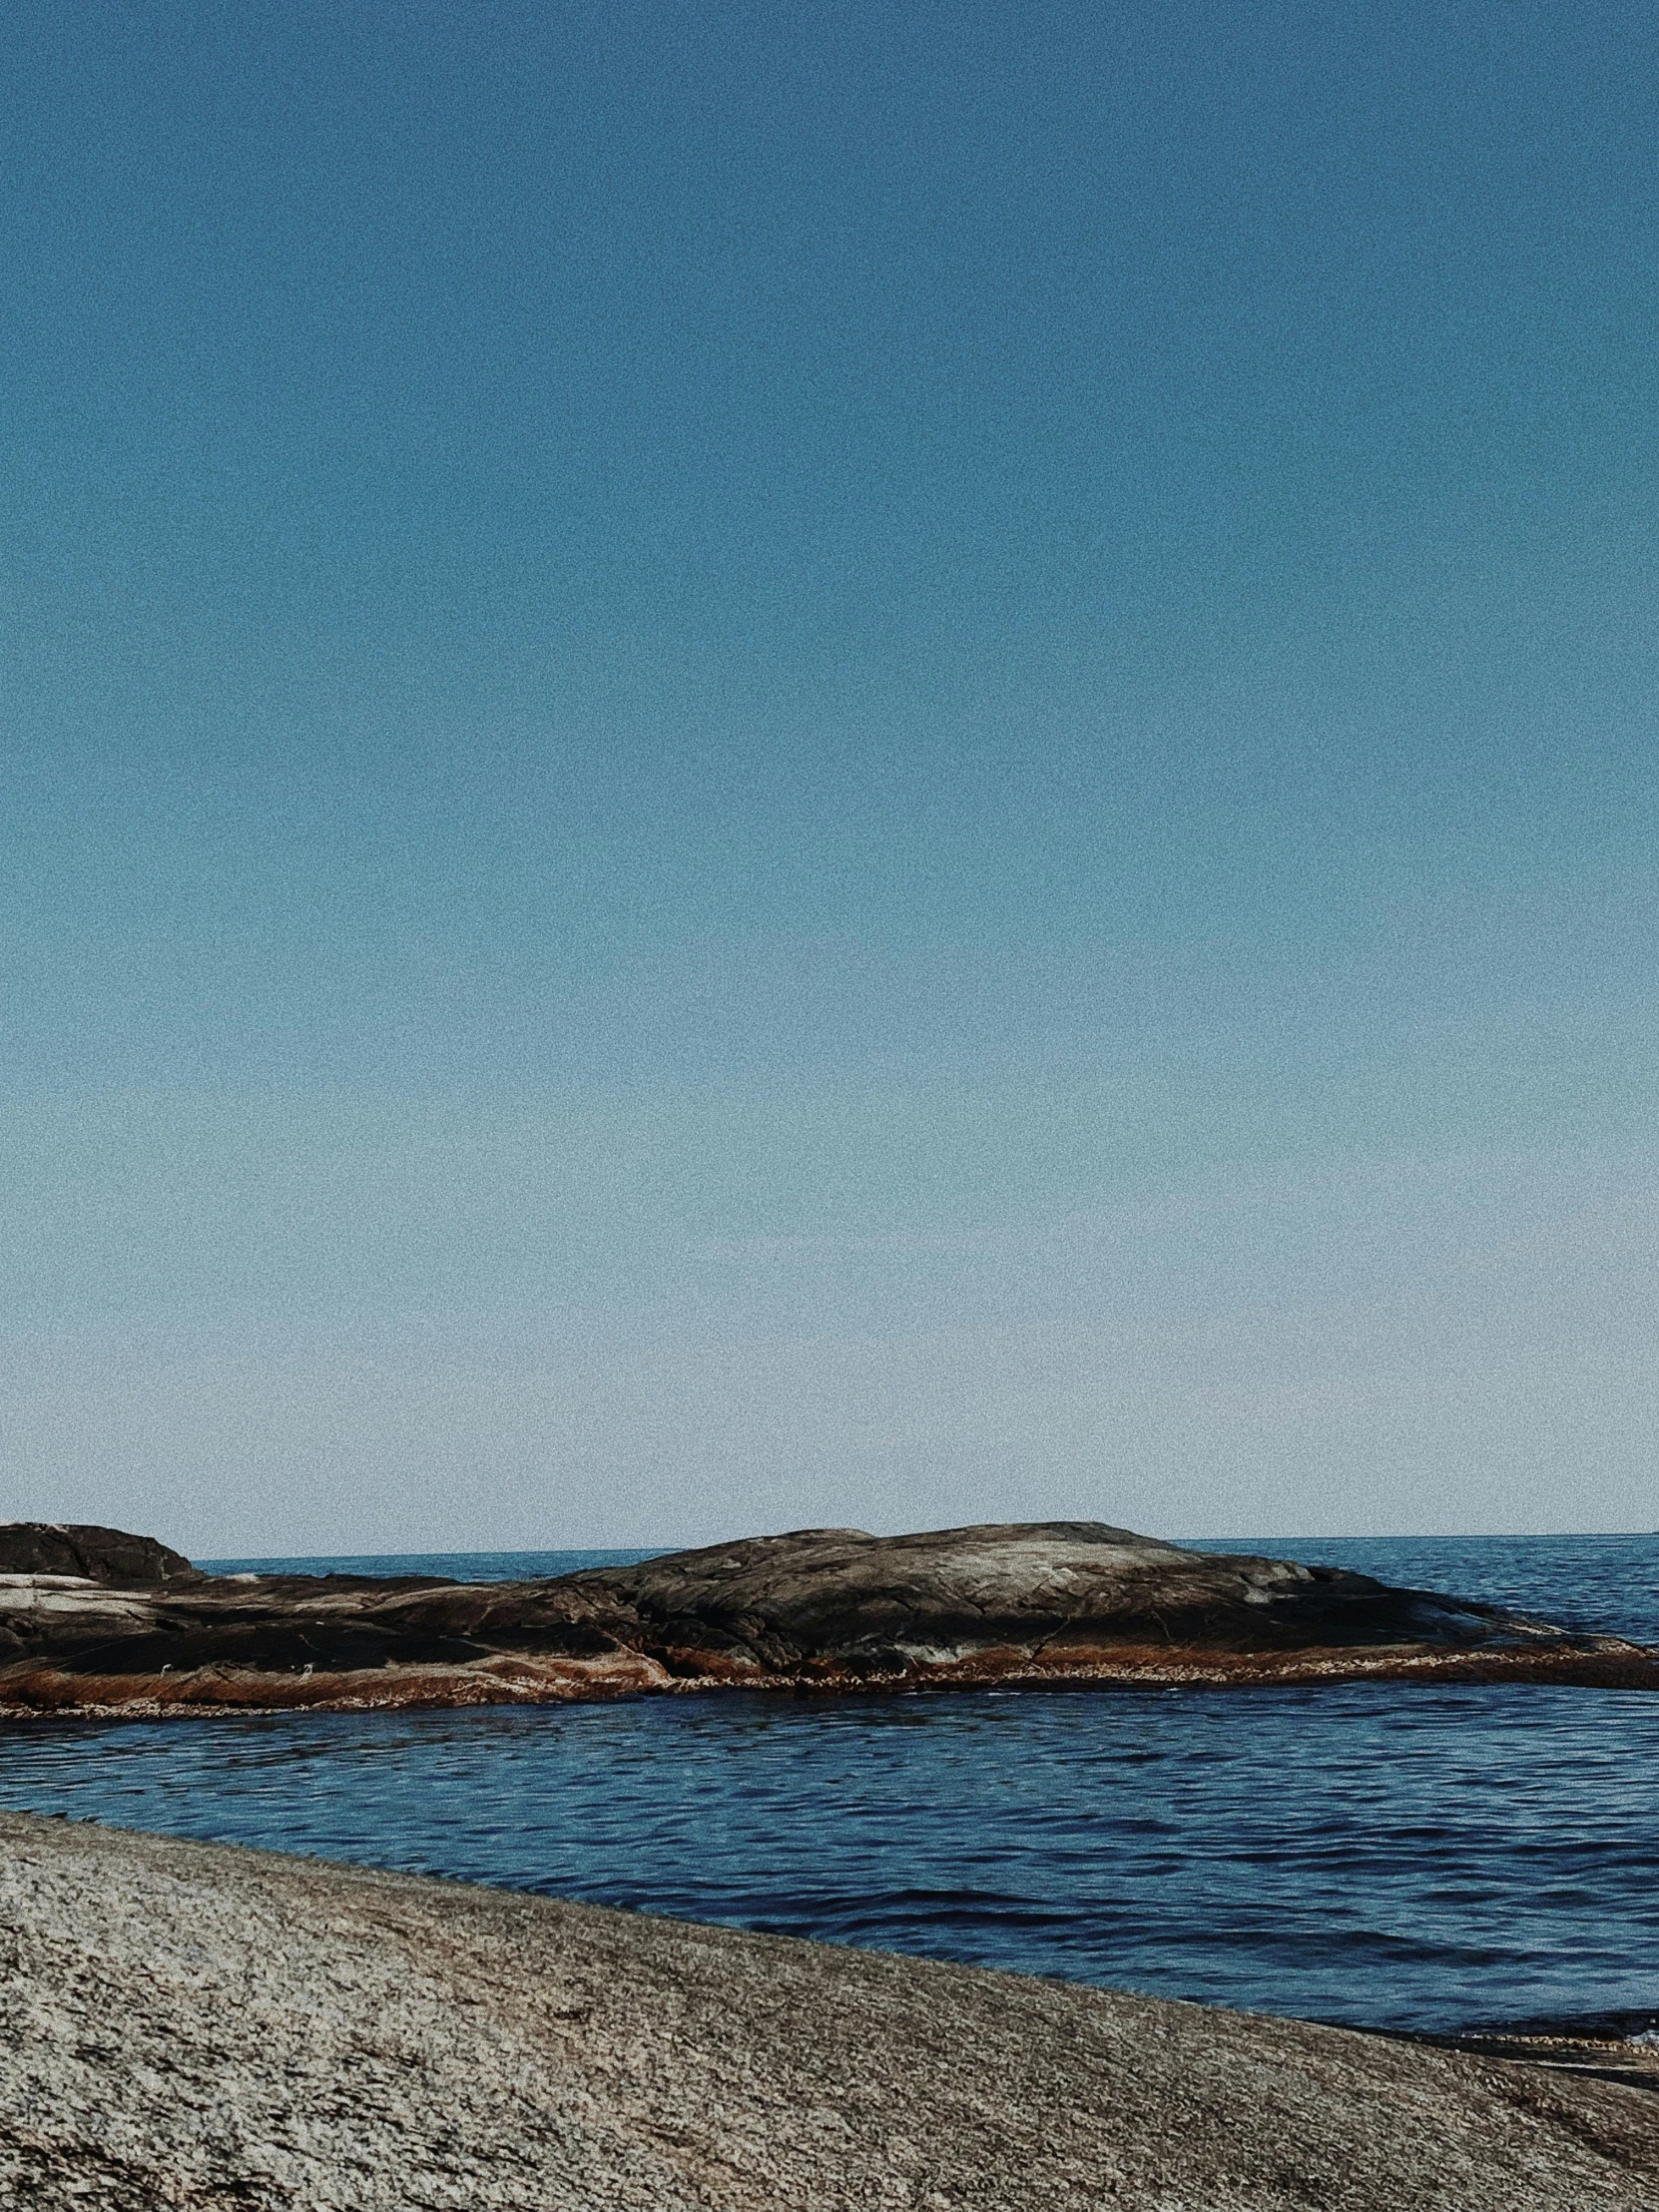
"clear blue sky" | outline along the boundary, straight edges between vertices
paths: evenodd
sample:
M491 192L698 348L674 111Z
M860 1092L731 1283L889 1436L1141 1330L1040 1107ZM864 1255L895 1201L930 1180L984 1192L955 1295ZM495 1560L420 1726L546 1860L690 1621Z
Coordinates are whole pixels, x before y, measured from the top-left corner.
M1655 491L1659 488L1659 26L1635 5L1026 5L66 4L8 13L0 241L4 687L0 1514L124 1520L202 1552L684 1540L803 1523L1093 1515L1178 1534L1656 1525Z

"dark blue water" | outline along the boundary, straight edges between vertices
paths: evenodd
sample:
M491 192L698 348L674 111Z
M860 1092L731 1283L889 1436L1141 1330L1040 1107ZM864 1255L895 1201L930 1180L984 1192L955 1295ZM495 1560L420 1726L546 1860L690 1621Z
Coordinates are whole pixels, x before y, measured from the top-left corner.
M1001 1693L810 1701L732 1694L598 1706L412 1715L293 1715L139 1724L29 1723L0 1738L0 1803L456 1877L705 1919L1356 2023L1444 2029L1530 2017L1659 2012L1659 1695L1546 1688L1363 1684L1310 1690ZM1636 1634L1656 1634L1659 1539L1526 1539L1263 1545Z

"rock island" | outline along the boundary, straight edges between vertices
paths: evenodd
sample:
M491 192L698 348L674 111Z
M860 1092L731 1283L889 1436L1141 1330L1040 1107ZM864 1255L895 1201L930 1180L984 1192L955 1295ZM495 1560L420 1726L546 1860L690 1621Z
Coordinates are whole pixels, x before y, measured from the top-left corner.
M892 1537L822 1528L739 1541L545 1579L487 1583L343 1575L207 1575L156 1540L104 1529L25 1523L0 1526L0 1715L72 1710L135 1715L234 1708L451 1706L741 1689L805 1693L1022 1687L1301 1684L1365 1678L1534 1681L1607 1687L1659 1688L1659 1652L1613 1636L1585 1634L1472 1599L1386 1585L1360 1573L1277 1558L1196 1551L1092 1521L986 1525Z

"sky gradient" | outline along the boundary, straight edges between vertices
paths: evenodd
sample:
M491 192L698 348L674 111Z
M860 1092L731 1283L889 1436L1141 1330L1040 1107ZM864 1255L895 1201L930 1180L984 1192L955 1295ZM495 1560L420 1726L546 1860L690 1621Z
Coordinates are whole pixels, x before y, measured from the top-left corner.
M6 801L0 813L0 1516L120 1521L206 1554L692 1541L774 1527L1087 1515L1192 1536L1656 1525L1656 592L1659 28L1634 4L836 6L292 4L237 11L161 3L15 10L8 24L0 233L0 596Z

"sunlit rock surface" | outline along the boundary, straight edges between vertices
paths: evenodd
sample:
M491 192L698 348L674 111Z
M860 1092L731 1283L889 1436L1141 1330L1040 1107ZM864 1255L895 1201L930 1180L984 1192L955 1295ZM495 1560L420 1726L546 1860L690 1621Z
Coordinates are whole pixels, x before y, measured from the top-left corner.
M514 2212L1652 2212L1659 2203L1659 2101L1642 2089L1303 2023L366 1871L17 1816L0 1819L0 2204L104 2212L154 2212L157 2207L514 2208Z

